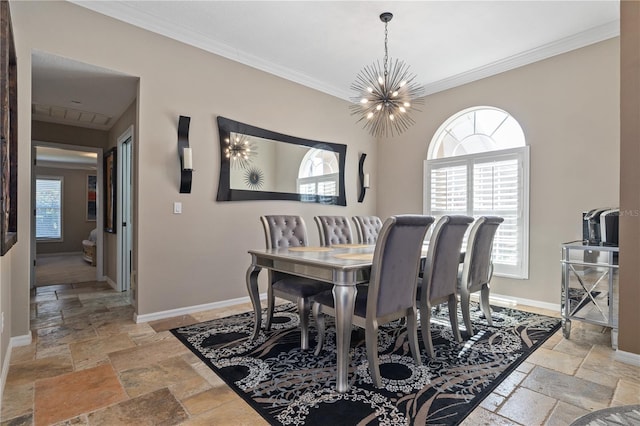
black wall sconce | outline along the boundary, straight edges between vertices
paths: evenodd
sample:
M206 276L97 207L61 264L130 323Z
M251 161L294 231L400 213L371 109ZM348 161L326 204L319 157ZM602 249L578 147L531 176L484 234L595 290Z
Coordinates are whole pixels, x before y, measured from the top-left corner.
M366 158L366 153L362 153L360 156L359 165L359 172L360 192L358 200L359 204L363 202L367 190L370 186L369 174L365 174L363 168L364 162Z
M192 158L192 151L189 146L188 133L189 133L190 117L184 116L179 116L178 133L178 150L180 161L180 171L181 175L180 186L180 193L191 193L193 167Z

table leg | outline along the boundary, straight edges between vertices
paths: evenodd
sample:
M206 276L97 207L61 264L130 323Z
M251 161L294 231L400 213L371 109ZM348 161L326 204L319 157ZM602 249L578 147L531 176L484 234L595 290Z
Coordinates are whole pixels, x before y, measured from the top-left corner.
M357 291L355 285L334 285L333 290L334 302L336 318L336 335L337 357L337 391L343 393L349 389L348 379L348 375L350 360L349 353L351 334L351 329L355 300L355 296Z
M246 284L254 312L254 327L251 340L255 340L258 336L261 328L261 305L258 284L258 275L261 270L261 267L257 266L252 262L251 266L248 269L246 275Z

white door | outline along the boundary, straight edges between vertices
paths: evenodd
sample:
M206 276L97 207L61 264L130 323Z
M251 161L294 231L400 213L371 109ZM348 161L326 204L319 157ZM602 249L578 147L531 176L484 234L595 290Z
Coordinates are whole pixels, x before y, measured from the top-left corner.
M132 157L133 127L129 127L118 139L118 198L117 202L118 232L118 286L120 291L129 291L131 284L132 260L132 238L133 232L132 209Z

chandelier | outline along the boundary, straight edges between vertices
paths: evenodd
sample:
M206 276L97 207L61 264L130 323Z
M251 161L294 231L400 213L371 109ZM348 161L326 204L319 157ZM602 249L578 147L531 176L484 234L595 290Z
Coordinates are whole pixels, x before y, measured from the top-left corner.
M409 73L409 66L400 60L390 61L388 54L388 23L393 17L392 13L386 12L380 15L380 20L385 23L384 56L383 65L378 61L360 71L351 87L358 95L352 98L354 104L350 107L352 115L360 116L358 123L364 121L364 127L375 137L394 135L401 133L414 123L408 112L416 106L424 103L424 88L415 81L416 75Z
M250 140L249 137L243 134L230 133L229 138L224 138L227 145L225 152L226 157L230 160L232 167L237 167L245 170L251 163L250 157L256 154L257 152L256 148Z

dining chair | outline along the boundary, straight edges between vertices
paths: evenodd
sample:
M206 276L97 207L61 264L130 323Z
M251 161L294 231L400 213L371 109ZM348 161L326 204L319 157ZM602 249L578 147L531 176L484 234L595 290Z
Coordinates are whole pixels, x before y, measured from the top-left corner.
M492 252L494 237L499 226L505 219L494 216L482 216L475 221L470 230L463 265L458 277L458 289L465 328L469 334L473 336L473 329L471 323L469 305L471 293L481 291L480 306L488 324L492 326L491 309L489 304L490 282L493 273Z
M376 216L353 216L353 220L356 226L355 226L359 241L362 244L375 244L383 224L380 218Z
M317 281L276 271L269 269L267 296L267 312L265 326L266 330L270 330L272 321L275 301L276 296L297 303L301 332L301 349L308 349L308 335L310 306L309 297L325 290L331 290L332 284L327 282ZM266 249L304 246L308 246L308 240L306 226L304 220L301 216L273 215L260 216L264 228Z
M449 317L454 337L458 342L462 340L460 334L457 319L457 280L461 246L464 235L473 218L469 216L457 215L445 215L440 218L435 225L429 240L427 255L422 276L418 284L417 296L419 303L421 332L427 353L431 358L435 357L430 328L431 311L432 307L448 301Z
M320 244L323 246L330 246L336 244L351 244L355 242L353 236L352 230L348 218L345 216L315 216L314 219L318 228L320 239Z
M365 329L366 347L369 371L375 386L381 387L378 354L378 326L400 318L406 318L408 341L416 365L421 365L417 329L416 290L418 273L421 255L422 244L427 230L434 221L432 216L410 215L399 215L388 218L384 223L375 246L371 271L371 278L368 286L359 287L356 297L352 324ZM316 323L318 333L316 355L320 353L324 342L325 326L324 314L335 316L334 301L332 291L325 291L312 297L313 306L312 310Z

